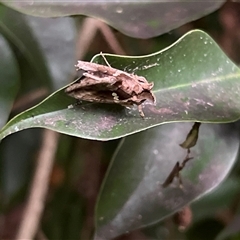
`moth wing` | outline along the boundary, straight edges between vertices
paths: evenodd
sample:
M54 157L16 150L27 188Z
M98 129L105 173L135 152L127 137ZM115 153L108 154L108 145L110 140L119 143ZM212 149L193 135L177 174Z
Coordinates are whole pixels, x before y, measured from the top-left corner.
M98 64L89 62L82 61L78 61L78 62L75 66L77 70L83 70L87 72L99 72L106 73L110 75L114 75L115 72L120 71L122 70L118 70L114 68Z
M154 94L150 91L144 91L138 95L138 98L141 99L148 100L155 104L156 102L156 98Z
M94 63L93 63L82 61L78 61L78 62L75 66L77 70L91 71L93 72L98 71L98 67L101 65Z
M92 91L107 90L114 91L119 87L117 86L122 83L120 81L117 85L116 83L118 80L116 78L112 77L99 77L95 75L88 73L83 73L84 78L80 78L77 82L75 82L71 85L66 88L65 92L68 93L75 91L85 90Z
M116 83L118 81L119 81L117 78L109 76L101 76L101 77L96 74L93 74L85 72L84 74L83 72L83 76L84 76L90 80L87 81L91 80L91 84L94 85L104 83L112 85ZM84 79L83 80L82 79L83 85L86 80Z
M76 99L89 102L106 103L117 103L119 102L115 100L113 94L112 96L112 92L104 92L84 90L82 90L72 93L70 93L68 94ZM120 105L122 104L120 103L119 103Z

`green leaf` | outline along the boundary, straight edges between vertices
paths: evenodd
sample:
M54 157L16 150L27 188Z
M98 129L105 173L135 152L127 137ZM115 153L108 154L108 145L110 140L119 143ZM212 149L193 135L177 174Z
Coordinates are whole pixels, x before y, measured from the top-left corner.
M75 71L74 67L76 59L76 30L75 20L67 17L63 18L44 18L29 16L25 16L26 21L31 28L38 41L43 55L46 60L46 64L50 73L52 82L53 82L55 90L69 83Z
M29 64L36 74L39 80L45 84L49 86L51 82L47 67L45 61L44 55L43 55L40 47L32 31L27 22L27 21L23 15L4 6L0 4L0 31L4 36L16 49L20 51ZM35 82L37 82L35 78Z
M235 124L204 124L200 126L199 138L195 147L191 148L190 156L194 157L185 167L181 172L183 184L183 189L178 188L178 182L176 181L164 189L161 185L165 180L178 160L180 162L186 157L187 150L180 147L179 145L185 138L192 126L190 123L176 123L161 126L127 137L115 154L102 187L96 210L96 239L110 239L132 230L152 224L167 217L194 200L213 190L226 176L235 162L238 153L239 143L238 129Z
M239 183L239 179L236 177L228 177L219 187L210 194L205 196L192 204L191 209L193 213L194 218L193 220L193 224L194 224L208 218L211 218L212 216L216 216L221 210L227 206L231 206L231 205L236 197L240 194Z
M12 133L24 129L34 127L41 127L48 128L63 133L89 139L106 140L115 139L145 130L151 127L165 123L180 121L195 121L204 122L223 123L236 121L240 116L240 71L238 67L232 63L216 44L208 35L201 31L196 30L188 33L171 46L159 52L145 56L133 57L110 55L105 55L111 66L132 73L145 77L150 82L154 82L154 91L157 101L156 106L146 102L143 107L145 115L145 120L140 117L136 107L128 109L114 104L109 104L83 103L76 106L76 101L75 99L68 97L62 89L54 93L38 105L20 114L11 120L0 132L0 138L3 138ZM92 61L104 64L104 61L101 55L97 55ZM75 105L69 109L68 107L71 103Z
M184 24L202 17L218 9L225 1L223 0L213 1L203 0L198 2L194 1L188 1L178 0L167 2L169 1L159 1L153 0L141 1L137 0L116 2L107 0L104 1L100 0L88 1L87 3L84 1L69 1L65 2L53 0L45 1L39 1L35 0L29 1L6 1L2 0L1 2L12 8L24 13L37 16L46 17L55 17L81 14L102 19L118 30L129 36L137 38L150 38L161 34L167 32Z
M19 86L19 81L20 75L17 62L16 61L15 57L10 47L5 39L0 35L0 89L0 127L4 126L5 123L9 116L10 111Z

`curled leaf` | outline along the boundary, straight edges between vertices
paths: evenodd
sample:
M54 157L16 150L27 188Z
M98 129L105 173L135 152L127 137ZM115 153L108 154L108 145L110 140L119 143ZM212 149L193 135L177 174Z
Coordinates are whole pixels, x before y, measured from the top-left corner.
M197 122L195 122L192 128L188 134L185 141L183 143L179 144L182 148L189 149L196 145L198 138L199 130L201 123Z

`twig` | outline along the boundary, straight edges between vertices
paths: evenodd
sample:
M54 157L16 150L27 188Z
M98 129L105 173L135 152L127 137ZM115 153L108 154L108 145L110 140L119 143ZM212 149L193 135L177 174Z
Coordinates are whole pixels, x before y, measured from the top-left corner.
M94 227L94 209L96 202L97 196L99 191L100 185L101 175L100 177L101 164L102 150L103 146L102 142L92 141L81 141L83 148L87 149L91 149L91 151L86 153L86 158L84 162L84 170L79 182L79 191L86 201L85 212L85 218L83 222L82 227L80 239L85 239L83 240L91 239L91 235Z
M114 53L119 54L126 54L126 53L121 46L111 29L108 25L98 19L90 18L86 18L83 23L79 35L77 43L77 59L82 59L83 57L87 52L90 47L96 34L98 30L101 32L109 46L110 46Z
M52 170L54 159L55 154L57 147L57 145L59 134L55 132L48 130L44 130L44 136L43 134L42 144L37 162L36 171L33 180L28 201L23 215L23 219L21 223L17 234L15 239L33 239L38 230L38 228L41 217L44 207L46 197L48 188L49 177Z
M92 18L85 18L81 27L81 31L79 31L79 34L76 49L76 55L77 59L82 59L89 49L89 48L92 43L98 29L98 27L96 23L97 20Z
M21 97L15 101L12 108L12 112L17 112L32 106L32 105L40 99L41 99L48 95L49 91L45 88L40 88L38 89L33 91Z
M114 53L123 55L126 54L126 53L121 46L119 42L112 31L112 30L108 25L101 21L97 20L97 25L99 29L103 35L106 41L112 49Z

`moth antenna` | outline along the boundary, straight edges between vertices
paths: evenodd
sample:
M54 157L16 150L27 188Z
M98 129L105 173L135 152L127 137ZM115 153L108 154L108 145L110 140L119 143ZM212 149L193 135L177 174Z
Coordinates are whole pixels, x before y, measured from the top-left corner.
M100 54L103 58L106 64L110 67L111 67L111 66L101 51Z

